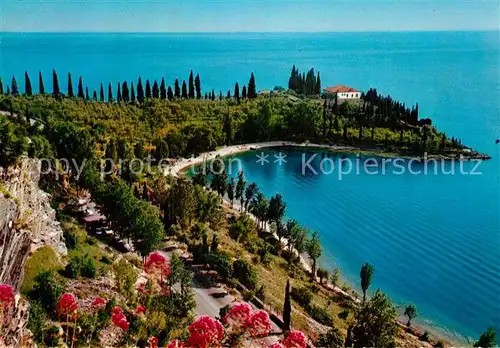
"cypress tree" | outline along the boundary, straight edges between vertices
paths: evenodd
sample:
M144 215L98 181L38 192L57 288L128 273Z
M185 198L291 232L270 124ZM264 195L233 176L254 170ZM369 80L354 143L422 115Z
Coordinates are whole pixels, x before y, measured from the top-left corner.
M95 89L93 92L93 100L96 101L97 101L97 93Z
M72 82L71 73L68 73L68 79L67 94L70 98L74 97Z
M27 96L31 96L32 94L32 88L30 79L27 72L25 70L25 93ZM0 80L0 84L1 86L1 82ZM0 94L2 93L0 90ZM0 89L1 91L1 87Z
M193 73L191 69L189 79L189 88L188 97L191 99L195 97L195 91L194 82Z
M211 100L214 101L215 101L215 92L216 91L212 90L211 95Z
M142 104L144 100L144 92L142 84L141 77L138 78L137 89L137 98L138 102Z
M136 97L134 87L133 81L131 81L130 97L130 101L133 103L137 102L136 101Z
M173 92L170 86L168 86L168 88L167 95L169 100L172 100L174 96L173 93Z
M1 77L0 78L0 95L4 94L3 93L3 85Z
M201 83L200 78L198 73L195 78L195 82L196 96L199 100L201 97Z
M240 100L239 89L239 85L237 81L235 85L234 95L235 99L239 102Z
M126 81L124 81L122 85L122 100L125 102L129 102L130 100L128 85Z
M155 79L152 90L152 94L153 98L154 98L158 99L159 97L159 87L157 82Z
M61 95L60 94L58 79L57 74L55 70L53 70L53 95L57 96Z
M117 85L117 102L121 102L122 101L121 86L120 82L118 82Z
M82 77L79 78L78 87L78 97L82 99L84 99L84 93L83 86Z
M316 94L320 95L321 93L321 83L320 74L318 70L316 81L315 95Z
M182 88L182 98L187 99L188 97L188 95L186 83L187 82L183 81Z
M256 87L255 78L254 74L252 73L249 81L248 88L248 98L252 99L257 97Z
M89 97L89 93L87 85L85 88L85 100L89 101L87 100L91 99Z
M166 98L166 90L164 78L162 78L160 86L160 98L163 100L167 99Z
M247 91L246 86L243 86L242 91L242 98L245 99L247 98Z
M231 93L229 89L227 92L227 97L226 95L227 99L229 99L231 98Z
M100 88L100 101L103 102L105 101L104 91L103 87L103 83L101 81Z
M179 84L178 78L177 80L176 78L174 86L175 98L180 98L181 94Z
M10 89L8 85L7 84L6 95L9 96L10 94Z
M219 100L222 100L223 98L222 91L220 91L219 98Z
M291 311L290 290L290 283L288 278L285 291L285 297L283 311L283 321L284 325L283 330L285 331L289 331L291 327Z
M146 80L145 95L146 99L150 99L151 97L151 86L149 81L148 79Z
M108 102L111 103L113 102L112 87L111 83L109 83L108 88Z
M12 79L11 87L12 93L13 96L17 96L19 93L19 92L16 79L15 80L15 76L13 76Z
M39 92L40 94L44 94L45 93L44 88L43 80L42 75L40 70L39 73Z

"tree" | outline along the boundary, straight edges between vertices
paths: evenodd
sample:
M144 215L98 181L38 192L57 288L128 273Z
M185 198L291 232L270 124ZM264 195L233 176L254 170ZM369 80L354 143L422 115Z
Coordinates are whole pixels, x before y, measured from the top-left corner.
M229 112L229 108L228 107L228 111L225 116L224 119L223 129L225 134L225 144L228 145L232 143L234 139L234 132L233 128L232 117Z
M172 100L174 96L173 92L170 86L168 88L167 95L169 100Z
M60 95L60 91L59 86L57 74L55 70L54 69L52 74L53 76L53 95L58 96Z
M335 268L330 276L330 282L332 283L333 287L336 287L338 284L340 277L340 270L337 268Z
M286 209L286 203L285 203L281 194L277 193L275 196L271 197L270 201L269 202L268 219L275 222L279 221L284 217Z
M238 82L236 82L234 92L234 96L238 103L239 103L240 99L239 89L239 85Z
M244 194L246 184L246 182L244 178L244 172L242 171L241 170L238 174L238 179L236 187L236 191L235 198L238 200L240 200L240 210L243 210Z
M368 263L365 263L361 268L360 275L362 291L363 291L363 303L365 303L366 297L366 293L372 281L374 270L374 266Z
M320 74L318 70L316 81L315 91L315 95L316 94L320 95L321 93L321 83Z
M43 95L45 92L44 88L43 79L41 72L40 70L39 72L39 93Z
M180 98L181 94L180 87L179 88L179 83L178 79L176 79L174 85L174 94L175 98Z
M497 341L495 329L493 327L489 327L484 333L482 333L478 341L474 343L474 347L489 348L497 347Z
M132 81L131 80L130 87L131 85L130 94L130 101L133 103L137 102L136 101L136 96L134 88L134 85Z
M198 73L195 78L195 82L196 96L197 99L201 99L201 83L200 78Z
M103 87L103 83L101 81L100 88L100 101L103 102L105 101L104 91Z
M122 100L121 85L119 81L117 84L117 102L121 102Z
M159 93L160 95L159 87L157 81L155 80L153 84L152 90L152 94L153 98L159 99L158 98L160 97Z
M187 99L188 97L187 86L185 81L183 81L182 88L182 97L183 99Z
M91 98L95 101L97 101L97 93L95 89L93 92L93 98Z
M111 83L109 83L108 86L108 103L112 103L113 101L113 96Z
M227 191L228 197L231 203L231 207L233 207L234 198L235 194L235 186L236 186L234 178L231 178L231 179L227 187Z
M147 99L151 99L152 95L151 86L149 81L147 78L146 82L145 93L145 98Z
M316 276L316 265L317 259L321 256L322 252L322 248L320 243L319 234L316 232L314 232L307 246L307 253L309 257L313 262L312 269L312 275L314 279Z
M255 194L256 194L258 190L257 185L256 183L252 183L246 188L245 193L245 210L248 210L248 206L250 202L253 198Z
M266 223L268 214L269 206L269 201L267 200L262 192L258 192L255 197L252 203L252 209L251 209L253 213L257 218L258 220L258 224L262 225L261 228L264 228Z
M89 93L87 85L85 88L85 100L87 100L88 102L89 98Z
M249 82L248 87L248 98L252 99L257 97L256 86L254 73L252 72Z
M344 346L344 337L341 331L337 328L333 327L333 328L329 329L327 333L320 335L317 342L316 342L318 347L331 348L343 348Z
M1 76L0 78L0 95L4 94L3 93L3 86Z
M242 91L242 98L245 99L247 98L247 90L246 86L243 86Z
M121 94L122 99L124 102L128 102L130 101L130 97L129 92L128 85L126 81L125 80L122 84L122 96Z
M14 76L12 78L11 88L11 92L13 96L17 96L19 93L19 92L16 80Z
M27 72L25 70L25 93L27 96L31 96L32 94L32 88L30 79ZM1 79L0 82L0 94L4 93L3 92L3 87L1 87Z
M283 311L283 321L284 325L283 330L286 331L290 331L291 327L291 310L290 289L290 282L288 278L285 290L285 297Z
M327 270L322 268L318 268L317 273L317 274L320 279L320 284L323 284L323 279L328 280L328 275L329 275Z
M357 311L354 323L350 326L348 330L351 334L352 346L356 348L365 347L390 347L394 346L395 337L398 331L398 327L396 322L397 318L397 312L390 299L387 295L378 290L374 296L364 305Z
M404 314L408 319L407 325L408 327L411 326L411 320L417 316L417 310L415 305L413 304L409 304L405 309Z
M192 70L190 71L189 80L189 89L188 96L191 100L192 99L195 97L195 90L193 74Z
M227 92L226 98L229 99L231 98L231 93L229 89Z
M160 88L160 98L163 100L165 100L167 95L165 83L163 76L161 81Z
M141 77L138 78L137 89L137 101L141 104L143 103L144 99L144 92L142 84Z

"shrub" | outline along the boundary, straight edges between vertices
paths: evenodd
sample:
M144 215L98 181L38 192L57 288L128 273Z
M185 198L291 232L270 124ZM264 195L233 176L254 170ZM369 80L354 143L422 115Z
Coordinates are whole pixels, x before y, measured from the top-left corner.
M346 320L348 317L350 312L349 309L345 309L337 315L341 319Z
M94 260L90 257L86 256L83 260L81 271L81 275L84 277L91 278L95 278L96 274L96 266Z
M248 291L244 291L242 294L243 298L244 301L248 302L252 300L255 295L255 293L253 291L249 290Z
M80 275L81 271L82 263L82 258L78 256L71 258L67 265L66 266L65 270L66 276L72 278L76 278Z
M236 260L233 265L233 276L241 282L246 287L251 290L255 289L257 285L258 277L256 270L245 260Z
M435 347L440 348L446 347L445 346L444 342L443 340L439 340L435 345Z
M333 317L330 312L322 307L311 305L307 310L307 311L311 316L312 318L323 325L332 326L333 322Z
M28 259L26 263L24 276L23 283L21 289L24 294L28 294L33 288L35 281L36 276L45 271L53 270L57 270L62 266L57 255L53 249L49 246L44 246L33 253Z
M41 273L35 277L35 284L32 291L29 294L29 298L35 301L39 301L42 306L48 311L55 311L56 306L57 302L64 291L65 285L63 282L56 278L54 272L50 270Z
M78 243L78 241L77 237L74 233L70 232L66 232L64 233L65 243L68 250L72 250L76 248Z
M52 325L46 330L44 334L43 341L48 347L55 347L59 346L59 341L60 331L58 327L54 325Z
M419 338L421 341L428 342L429 340L429 332L426 330Z
M331 328L327 333L320 335L318 339L317 344L318 347L333 348L340 348L344 347L344 339L343 335L340 331L340 330L336 328Z
M90 256L86 255L82 257L80 256L76 256L70 259L70 260L66 267L66 273L68 277L72 278L76 278L79 276L90 278L95 278L96 274L96 268L94 260Z
M290 294L293 300L297 302L300 305L305 308L308 308L312 300L312 293L306 288L305 287L297 288L292 287L291 293Z
M37 301L32 301L30 304L30 308L28 325L28 329L30 329L33 334L34 338L36 342L42 342L43 338L44 325L46 317L46 313L41 303Z
M219 252L215 253L211 253L209 257L209 262L212 266L217 272L221 278L226 279L232 276L233 272L233 268L232 259L228 253L224 252Z
M134 290L134 286L137 280L138 274L134 267L128 262L123 258L112 264L113 271L115 275L116 283L119 293L126 297L128 300L133 301L135 292Z
M256 295L256 297L263 301L265 301L265 285L261 285L259 289L257 291L255 295Z

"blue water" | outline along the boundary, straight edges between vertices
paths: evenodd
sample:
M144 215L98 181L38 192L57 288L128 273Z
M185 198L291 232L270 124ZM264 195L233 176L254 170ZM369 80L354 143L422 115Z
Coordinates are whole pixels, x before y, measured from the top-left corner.
M320 232L325 251L322 262L329 267L340 266L346 279L356 284L362 262L374 263L376 273L372 288L382 288L398 303L415 303L424 322L462 335L476 337L491 324L500 331L500 223L499 146L493 143L500 135L500 40L498 32L430 32L423 33L245 34L1 34L0 71L5 86L14 74L22 87L24 70L30 74L34 89L38 88L38 69L44 74L45 89L51 90L51 69L57 69L61 87L65 89L67 72L72 72L74 85L81 74L90 91L99 87L100 82L136 81L138 76L150 79L164 79L171 85L176 78L187 79L190 69L200 74L203 90L232 90L235 82L247 83L250 73L255 72L258 89L269 89L277 85L286 86L292 63L302 70L314 67L321 72L323 86L345 84L363 90L373 87L408 104L419 102L421 117L431 117L438 128L461 138L465 144L492 155L493 159L480 166L482 176L367 176L349 176L340 181L334 176L300 176L300 156L291 152L288 165L262 167L255 164L252 153L245 156L244 166L249 180L255 181L268 196L280 191L288 203L288 215L297 219L306 226Z

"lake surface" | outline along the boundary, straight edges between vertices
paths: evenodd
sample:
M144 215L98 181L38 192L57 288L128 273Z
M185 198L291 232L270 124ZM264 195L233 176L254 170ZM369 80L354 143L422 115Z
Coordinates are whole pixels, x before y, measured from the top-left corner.
M51 89L51 72L53 68L58 71L60 87L65 91L67 73L72 72L74 85L81 74L90 91L98 89L100 82L137 81L137 77L160 80L163 76L171 86L176 78L187 80L191 69L201 77L203 91L233 89L235 82L246 84L252 71L256 74L257 89L270 89L277 85L286 87L292 64L303 70L313 67L321 72L323 86L344 84L363 90L373 87L409 105L418 102L421 117L431 117L438 128L462 139L465 144L493 156L492 160L481 164L481 176L449 175L351 175L339 180L336 175L301 175L301 153L288 152L288 162L281 166L255 164L255 154L241 155L246 173L269 196L281 191L288 204L287 215L320 232L325 251L322 263L329 267L340 266L346 279L357 285L360 264L371 262L376 270L372 289L382 288L398 303L415 303L426 323L459 335L476 337L491 324L500 331L500 224L499 146L493 143L500 135L500 41L498 32L429 32L421 33L240 34L25 34L1 33L0 74L5 86L14 74L22 87L24 70L30 74L34 90L38 89L38 70L43 72L46 91Z

